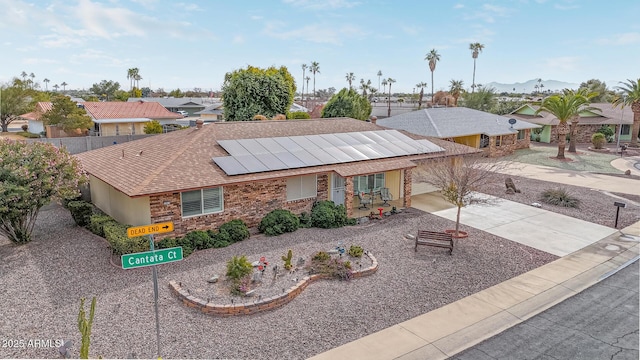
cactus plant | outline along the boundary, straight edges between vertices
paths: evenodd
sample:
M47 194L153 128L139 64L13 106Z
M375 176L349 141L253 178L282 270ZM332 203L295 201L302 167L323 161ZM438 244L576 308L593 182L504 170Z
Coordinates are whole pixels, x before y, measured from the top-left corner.
M291 263L292 257L292 251L293 250L289 249L287 255L288 256L282 256L282 260L285 262L284 267L286 270L290 270L293 267Z
M84 307L85 298L81 298L80 310L78 317L78 327L82 337L80 351L80 359L88 359L90 342L91 330L95 312L96 301L96 297L93 297L91 304L90 309L89 319L86 319L86 315Z

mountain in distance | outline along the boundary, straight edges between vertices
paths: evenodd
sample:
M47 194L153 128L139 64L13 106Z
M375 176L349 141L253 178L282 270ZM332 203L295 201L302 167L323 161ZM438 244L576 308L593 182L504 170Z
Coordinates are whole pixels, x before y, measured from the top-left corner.
M495 88L497 93L505 92L510 93L514 92L514 87L516 93L531 93L537 90L535 86L539 84L536 78L522 83L519 82L508 84L493 82L483 84L483 86ZM577 90L581 84L570 83L554 80L542 80L540 84L543 84L542 91L552 90L550 91L560 91L566 88Z

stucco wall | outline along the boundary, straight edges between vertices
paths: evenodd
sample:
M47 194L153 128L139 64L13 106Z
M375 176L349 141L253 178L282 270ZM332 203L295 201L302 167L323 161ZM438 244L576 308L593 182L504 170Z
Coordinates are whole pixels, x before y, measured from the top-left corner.
M479 148L480 142L480 134L475 134L477 135L472 135L453 138L454 142L465 145L475 148Z
M90 185L91 197L93 204L101 210L121 223L135 226L151 224L151 218L149 197L131 198L94 176L90 176Z
M144 126L148 123L145 122L141 123L118 123L120 124L106 123L100 124L100 135L103 136L126 135L131 135L144 134ZM116 126L118 127L118 131L116 131Z

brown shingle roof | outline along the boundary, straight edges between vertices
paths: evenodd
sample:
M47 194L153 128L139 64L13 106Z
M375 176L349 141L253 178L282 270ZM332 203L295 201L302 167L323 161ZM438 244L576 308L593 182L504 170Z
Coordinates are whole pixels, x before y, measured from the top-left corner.
M588 116L580 116L578 125L621 124L633 124L633 112L628 108L623 109L619 107L615 107L609 103L592 103L590 106L600 109L600 112L594 111ZM510 116L540 125L558 125L559 121L554 115L547 112L542 112L536 115L528 115L515 113L523 107L513 112ZM528 104L523 106L527 106L534 110L538 109L539 105Z
M155 102L143 102L139 101L137 102L84 102L83 104L86 111L95 119L139 118L164 119L177 119L183 116L169 111L159 103Z
M405 168L415 166L408 160L443 156L443 153L435 153L330 165L231 176L227 175L212 161L212 157L229 155L216 140L305 135L380 130L384 128L371 123L348 118L274 121L228 122L207 124L200 129L192 128L102 148L77 155L88 173L102 180L131 197L162 193L173 192L237 183L333 171L348 176ZM458 149L461 145L435 139L428 139L447 150ZM467 148L470 153L476 149Z

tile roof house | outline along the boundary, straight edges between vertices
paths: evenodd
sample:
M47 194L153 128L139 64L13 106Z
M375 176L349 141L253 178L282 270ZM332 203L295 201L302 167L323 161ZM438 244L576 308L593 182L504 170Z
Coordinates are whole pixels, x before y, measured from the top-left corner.
M127 102L137 102L141 101L146 102L155 102L160 104L171 112L186 111L190 117L197 112L203 110L207 105L211 104L213 100L209 98L176 98L168 97L170 98L156 97L147 97L145 98L129 98Z
M633 112L627 108L614 107L611 103L592 103L590 106L600 109L602 111L585 111L580 114L578 125L576 129L577 142L582 143L590 143L592 134L596 132L603 126L609 126L614 132L613 141L620 134L620 141L630 141L633 121ZM560 121L553 115L547 112L535 113L539 108L539 105L525 104L511 113L509 116L542 126L540 129L534 132L534 140L546 143L557 143L557 134L556 127Z
M441 107L439 108L429 108L405 113L378 120L376 124L390 128L403 130L415 134L449 140L483 150L488 156L498 156L510 153L517 149L530 147L530 131L541 126L520 120L511 125L509 117L502 116L463 107Z
M213 228L233 219L242 219L250 226L256 226L264 215L277 208L287 209L295 213L308 212L316 200L331 200L346 207L351 217L354 209L354 194L386 187L408 207L411 203L412 169L420 162L445 156L459 156L477 151L468 147L449 142L387 129L371 123L348 118L303 120L227 122L218 122L77 154L89 176L92 202L99 208L122 223L136 225L173 221L175 230L172 236L180 236L192 230ZM328 154L336 154L336 159L348 153L354 158L325 161ZM323 148L313 145L327 139L340 145L329 145ZM391 144L386 141L388 137L405 139ZM387 152L399 146L408 152ZM291 146L279 147L276 142L289 142ZM239 161L239 165L229 166L230 161ZM368 141L367 135L380 140Z
M78 106L84 108L87 113L92 119L94 123L94 128L91 133L104 136L115 135L128 135L143 134L144 125L153 120L158 120L162 125L176 123L177 119L182 118L182 115L170 112L160 104L152 102L142 102L86 102L78 103ZM52 108L52 102L38 102L35 111L27 114L21 115L21 118L29 120L30 131L34 133L34 128L44 128L40 119L41 115ZM61 137L53 135L60 132L64 137L63 131L56 131L50 127L46 137Z

